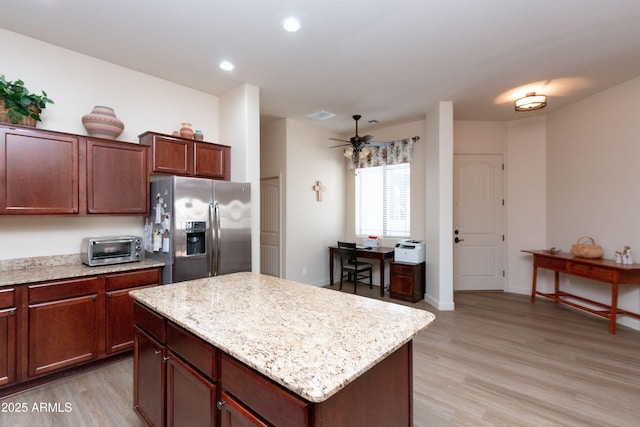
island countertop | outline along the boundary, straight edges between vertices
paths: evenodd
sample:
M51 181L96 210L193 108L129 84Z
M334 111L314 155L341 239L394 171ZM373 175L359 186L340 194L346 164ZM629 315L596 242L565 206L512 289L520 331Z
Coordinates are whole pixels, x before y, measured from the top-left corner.
M434 315L427 311L307 285L256 273L236 273L134 291L129 294L141 303L300 396L312 402L323 402L406 343L435 319Z

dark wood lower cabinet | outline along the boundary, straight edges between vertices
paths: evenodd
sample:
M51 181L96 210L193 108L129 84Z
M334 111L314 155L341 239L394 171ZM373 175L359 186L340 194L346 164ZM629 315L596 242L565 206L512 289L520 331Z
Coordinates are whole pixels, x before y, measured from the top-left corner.
M416 302L424 298L425 288L425 263L412 263L392 262L390 276L390 297L396 299L412 302Z
M0 396L10 394L27 388L35 384L45 383L48 379L65 375L63 371L134 349L134 334L133 317L134 301L128 294L130 290L159 285L161 280L161 268L155 267L122 272L0 288Z
M191 367L173 352L168 351L167 369L167 426L171 427L180 426L216 427L216 385Z
M134 357L134 408L149 426L159 427L183 425L188 426L216 426L216 418L222 427L335 427L412 426L412 341L408 342L328 399L320 403L309 402L187 331L137 302L134 307L136 334Z
M17 308L15 302L15 288L9 288L5 289L0 289L0 386L11 384L16 380L16 355L17 349L16 345L17 331L16 321L17 315Z
M221 427L268 427L270 426L258 418L240 403L227 393L224 390L221 394L221 398L219 407L221 412Z
M166 400L166 375L165 364L166 348L136 326L134 344L134 408L141 417L151 426L161 427L165 426Z
M35 377L97 358L98 350L97 319L98 315L97 294L99 278L95 277L33 285L29 286L28 325L28 377Z
M109 274L105 276L106 302L106 353L110 354L133 349L134 333L134 316L133 312L134 302L129 295L130 291L158 285L161 281L161 269L155 269Z

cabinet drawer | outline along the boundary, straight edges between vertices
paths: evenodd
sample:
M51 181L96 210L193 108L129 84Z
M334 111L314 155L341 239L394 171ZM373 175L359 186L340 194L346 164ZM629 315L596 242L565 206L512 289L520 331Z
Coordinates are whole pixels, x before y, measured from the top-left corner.
M212 380L217 380L215 349L211 346L172 323L168 321L167 328L167 346L175 353Z
M613 270L589 265L570 263L567 272L571 274L605 282L613 282Z
M566 271L566 261L562 260L543 257L535 257L535 265L538 267L558 271Z
M415 275L416 266L414 265L403 264L397 263L392 263L391 266L391 270L392 274L411 276Z
M112 274L106 275L105 278L106 282L105 286L107 291L111 291L142 286L151 285L160 283L160 269L151 269L149 270L143 270Z
M148 309L138 302L134 302L134 323L151 335L154 338L158 341L163 344L166 342L166 323L165 319Z
M308 404L265 377L241 364L241 363L224 354L221 356L220 373L220 380L223 388L249 408L273 425L285 427L303 427L308 426Z
M93 294L97 294L99 282L99 277L90 277L84 278L54 282L40 284L28 285L28 300L29 304L81 296Z
M0 309L9 308L15 306L15 288L5 288L0 290Z

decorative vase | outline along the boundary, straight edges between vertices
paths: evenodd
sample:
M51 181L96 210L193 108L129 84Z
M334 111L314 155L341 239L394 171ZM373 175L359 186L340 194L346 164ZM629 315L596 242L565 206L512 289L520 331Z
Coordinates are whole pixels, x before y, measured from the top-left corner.
M198 141L202 141L204 138L204 136L201 130L196 130L193 135L193 139Z
M192 139L194 133L190 123L183 122L180 131L180 136L183 138Z
M95 106L90 113L82 117L82 122L89 135L93 137L98 137L108 139L116 139L122 132L124 128L123 122L117 118L113 109L105 106Z

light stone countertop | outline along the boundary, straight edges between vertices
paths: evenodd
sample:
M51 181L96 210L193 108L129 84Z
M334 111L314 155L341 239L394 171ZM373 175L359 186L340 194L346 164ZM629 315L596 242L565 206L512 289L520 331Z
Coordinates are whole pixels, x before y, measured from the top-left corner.
M321 402L327 399L409 341L436 318L427 311L312 286L255 273L235 273L221 276L132 291L130 295L143 304L264 375L311 402Z
M141 261L93 267L85 266L80 260L80 254L72 255L48 256L16 259L0 260L0 287L12 286L27 283L33 283L63 279L119 272L133 271L146 268L161 267L165 264L156 260L146 259Z

